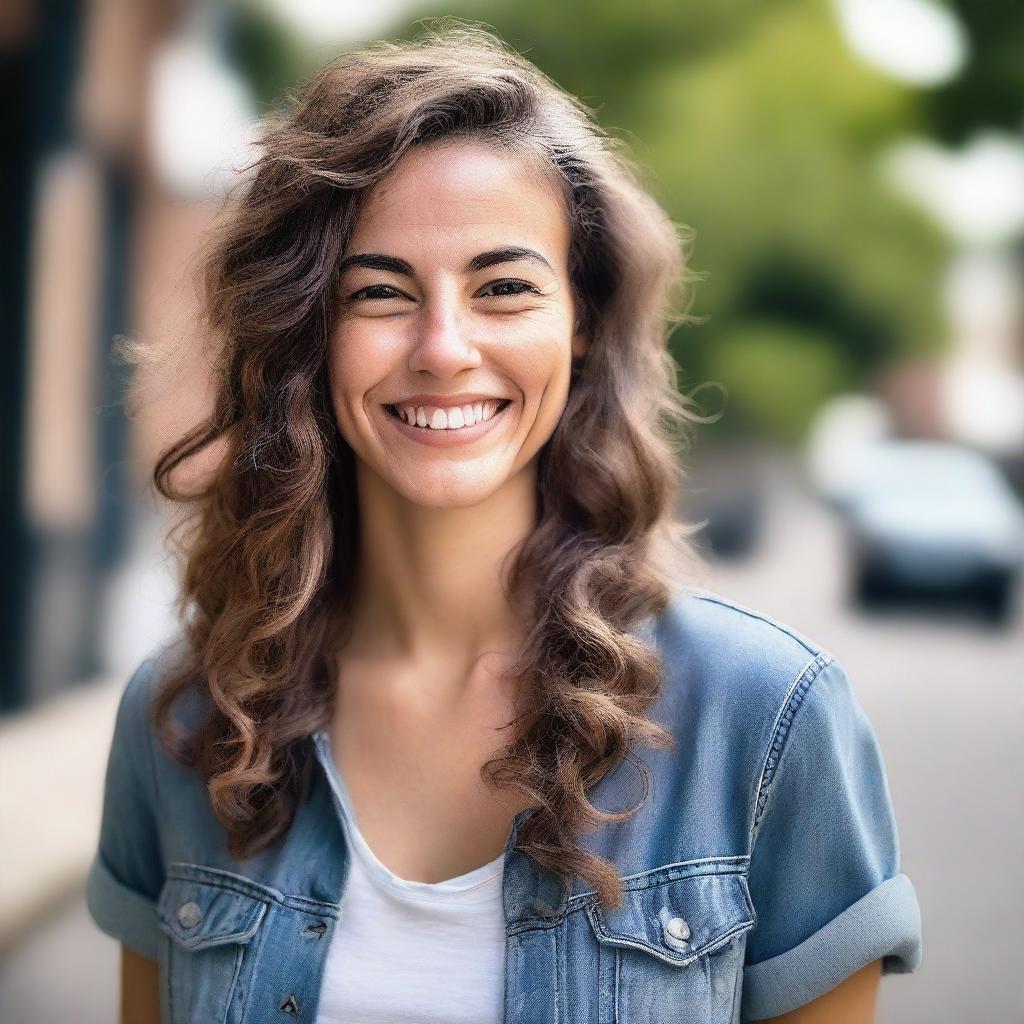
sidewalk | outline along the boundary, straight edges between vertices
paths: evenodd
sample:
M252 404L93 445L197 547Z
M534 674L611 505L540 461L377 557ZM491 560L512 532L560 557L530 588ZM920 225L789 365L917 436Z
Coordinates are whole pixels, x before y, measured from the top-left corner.
M116 710L125 680L119 677L88 680L34 709L0 721L0 815L5 840L0 846L0 957L10 951L53 909L81 893L98 838L105 770Z

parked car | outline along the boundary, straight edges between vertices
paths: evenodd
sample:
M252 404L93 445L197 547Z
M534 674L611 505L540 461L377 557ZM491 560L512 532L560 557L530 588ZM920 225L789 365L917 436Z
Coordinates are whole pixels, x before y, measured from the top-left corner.
M765 467L766 456L749 445L720 444L701 450L688 469L684 507L680 510L685 521L706 523L696 537L696 542L704 556L734 560L750 557L760 542L764 527L766 498Z
M988 618L1003 622L1009 617L1019 575L1024 564L1024 507L996 465L981 453L949 443L923 440L888 440L871 443L860 453L856 478L835 502L847 524L851 572L851 597L862 606L895 594L960 595L969 597Z

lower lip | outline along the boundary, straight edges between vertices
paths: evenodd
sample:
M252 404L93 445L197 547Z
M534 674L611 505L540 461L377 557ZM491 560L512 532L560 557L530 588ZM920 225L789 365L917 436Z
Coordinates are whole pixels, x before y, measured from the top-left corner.
M511 402L488 419L478 422L471 426L454 429L432 429L424 427L413 426L403 419L392 414L385 408L383 413L397 429L411 439L427 446L440 447L452 447L472 443L488 433L503 419L512 407Z

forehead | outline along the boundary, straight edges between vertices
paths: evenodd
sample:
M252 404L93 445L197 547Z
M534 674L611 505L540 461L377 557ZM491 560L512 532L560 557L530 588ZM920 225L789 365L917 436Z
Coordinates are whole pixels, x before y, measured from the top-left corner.
M368 247L397 256L419 246L437 247L440 242L447 252L479 246L481 250L500 242L542 247L550 255L564 259L568 251L570 233L564 199L553 174L528 157L507 153L480 141L452 141L414 148L404 155L389 174L370 190L364 200L348 249L354 252Z

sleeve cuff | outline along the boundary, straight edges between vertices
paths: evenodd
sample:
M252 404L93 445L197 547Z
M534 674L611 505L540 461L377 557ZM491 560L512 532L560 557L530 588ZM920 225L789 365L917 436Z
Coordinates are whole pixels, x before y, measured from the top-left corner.
M921 962L921 927L919 906L913 886L907 875L901 873L883 882L799 945L778 956L746 967L743 975L741 1020L756 1021L787 1013L827 993L856 971L881 957L883 974L913 972Z
M97 853L91 865L86 886L86 899L89 912L97 926L104 932L152 960L158 960L159 933L155 906L149 899L117 880Z

